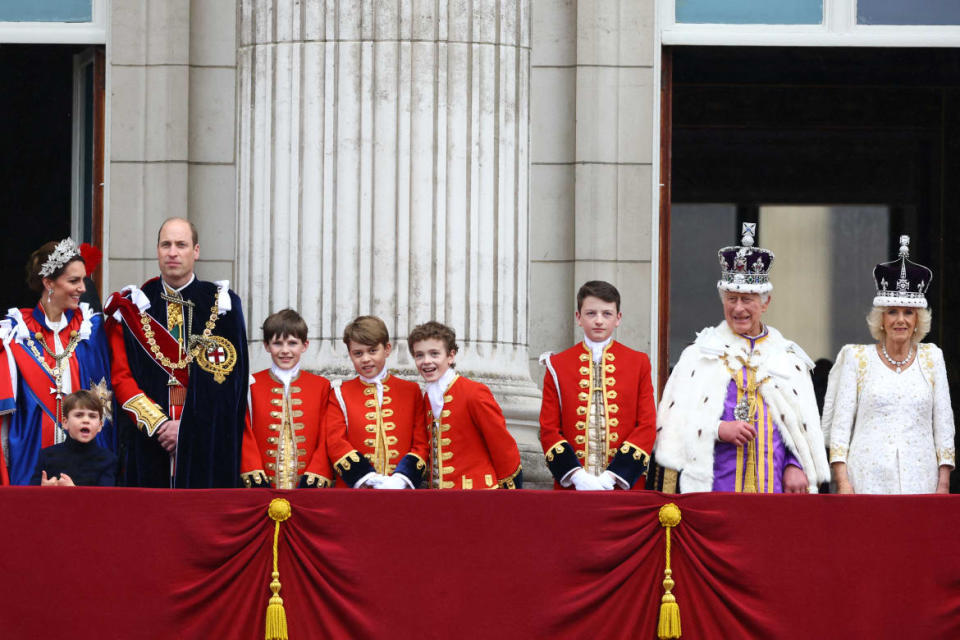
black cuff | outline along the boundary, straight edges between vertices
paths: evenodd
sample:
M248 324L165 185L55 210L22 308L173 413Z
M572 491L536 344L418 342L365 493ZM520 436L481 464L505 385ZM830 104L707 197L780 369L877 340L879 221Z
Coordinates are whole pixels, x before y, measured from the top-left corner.
M632 487L641 476L647 471L649 459L649 455L643 450L628 442L622 445L609 465L607 469L627 482Z
M563 440L554 445L545 455L548 468L558 483L572 470L582 467L579 462L573 449L567 441Z
M306 472L300 479L298 486L300 488L328 488L333 486L332 480L321 475L310 472Z
M334 463L334 467L343 479L348 487L353 488L359 480L369 473L375 473L374 468L366 458L360 455L358 451L353 450Z
M406 477L411 483L414 488L418 487L423 479L424 474L426 470L426 462L416 455L408 452L401 460L395 468L394 473L399 473Z
M242 485L246 488L261 487L265 487L269 488L271 485L268 478L263 470L254 470L256 471L246 472L241 474Z
M522 467L518 466L517 470L507 478L502 479L498 482L500 489L521 489L523 480L522 471Z

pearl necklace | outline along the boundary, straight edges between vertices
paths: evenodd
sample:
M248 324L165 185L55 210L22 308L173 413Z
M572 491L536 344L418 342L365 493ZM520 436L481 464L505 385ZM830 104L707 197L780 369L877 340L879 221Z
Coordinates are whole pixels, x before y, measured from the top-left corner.
M896 361L888 354L885 343L881 343L882 352L887 361L896 368L896 373L901 373L903 365L907 364L913 358L913 347L911 347L906 358L901 361Z

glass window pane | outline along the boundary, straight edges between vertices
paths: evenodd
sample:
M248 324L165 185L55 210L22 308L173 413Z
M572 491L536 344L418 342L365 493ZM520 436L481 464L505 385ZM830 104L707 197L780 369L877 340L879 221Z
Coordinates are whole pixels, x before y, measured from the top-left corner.
M821 24L823 20L823 0L676 0L676 23L758 24Z
M849 343L869 343L871 339L865 320L875 294L872 273L874 265L890 259L891 211L887 205L759 205L757 244L774 252L775 258L770 274L774 286L770 306L762 319L800 345L813 360L824 358L832 361L842 346ZM716 286L720 274L717 252L721 247L740 244L738 207L732 204L672 203L671 210L669 366L674 366L683 350L703 327L717 325L724 317Z
M857 0L857 24L872 25L960 25L960 3L955 0L911 0L907 3L903 0Z
M802 347L813 360L824 358L833 360L843 344L872 342L865 320L876 290L871 274L876 263L889 260L890 209L881 205L843 206L806 206L778 205L759 207L758 238L760 246L772 250L776 257L770 273L774 288L770 305L763 319Z
M92 21L92 0L0 0L0 22L64 22L79 23Z
M692 342L696 334L705 327L715 325L724 317L715 285L720 275L717 252L721 247L736 244L737 208L735 204L672 203L670 217L670 290L669 365L674 366L684 348Z

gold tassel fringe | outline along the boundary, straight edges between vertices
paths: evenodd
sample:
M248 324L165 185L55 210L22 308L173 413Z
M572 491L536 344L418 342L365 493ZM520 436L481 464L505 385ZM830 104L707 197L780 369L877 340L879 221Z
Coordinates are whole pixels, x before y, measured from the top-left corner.
M672 502L661 507L659 514L660 525L666 529L666 561L663 584L665 592L662 597L657 631L658 637L663 640L681 638L681 626L679 606L675 597L672 593L672 589L675 585L672 575L670 556L671 546L671 529L679 524L681 517L680 509Z
M272 579L269 587L272 593L266 610L265 640L288 640L288 632L285 611L283 605L283 600L279 594L281 587L278 568L278 542L281 523L289 518L292 514L291 506L286 499L277 498L272 500L268 508L268 516L275 521L275 528L273 546L273 570L271 575Z

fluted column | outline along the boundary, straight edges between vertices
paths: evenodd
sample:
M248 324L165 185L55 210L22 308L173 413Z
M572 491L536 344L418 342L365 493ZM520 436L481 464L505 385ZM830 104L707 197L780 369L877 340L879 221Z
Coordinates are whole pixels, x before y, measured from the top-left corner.
M245 297L252 339L267 313L288 306L299 309L309 324L311 345L306 366L335 374L351 372L340 337L344 325L359 314L376 314L386 321L397 344L391 365L412 372L405 338L412 326L433 318L455 327L461 346L457 367L492 385L522 445L534 442L539 395L529 375L527 346L528 246L529 0L361 0L242 0L240 4L238 133L238 286Z

